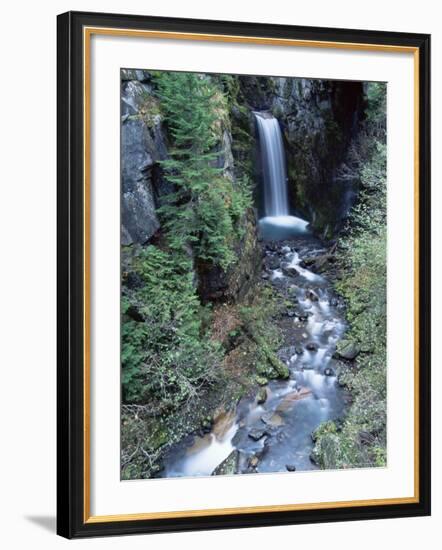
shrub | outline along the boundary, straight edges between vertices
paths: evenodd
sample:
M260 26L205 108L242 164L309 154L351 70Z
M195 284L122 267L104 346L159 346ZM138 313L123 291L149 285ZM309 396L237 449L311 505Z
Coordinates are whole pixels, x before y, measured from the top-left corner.
M360 190L358 201L351 212L345 236L339 240L339 250L342 258L341 267L345 274L336 284L337 291L346 298L349 329L345 339L358 344L361 352L356 361L356 367L348 369L339 377L351 391L353 402L339 431L322 426L316 431L316 442L313 455L321 466L335 468L384 466L386 462L386 211L386 162L385 85L370 82L367 89L366 121L353 152L355 167L360 177Z
M138 251L132 262L132 267L140 282L139 287L131 291L124 287L122 306L123 319L122 334L123 399L127 402L157 402L160 409L175 406L185 400L190 400L195 397L202 386L213 383L216 378L216 370L220 357L218 346L204 332L202 324L203 311L194 288L191 257L168 250L163 250L151 245ZM133 315L134 309L138 315Z

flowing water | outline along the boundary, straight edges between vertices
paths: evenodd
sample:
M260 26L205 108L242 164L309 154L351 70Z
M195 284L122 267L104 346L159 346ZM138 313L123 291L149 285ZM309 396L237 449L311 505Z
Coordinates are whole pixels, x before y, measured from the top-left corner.
M290 215L288 199L284 147L278 120L267 113L255 113L259 135L264 183L265 217L258 222L264 241L264 255L262 278L270 281L286 304L291 303L285 314L275 321L285 340L277 356L289 366L289 380L273 380L265 386L265 400L261 394L242 398L235 411L226 412L217 418L210 432L203 437L191 437L166 458L162 475L166 477L211 475L215 468L236 449L238 457L236 473L275 472L309 470L318 468L310 458L313 446L312 433L323 421L339 419L345 413L346 395L337 382L334 355L337 343L344 333L343 306L335 295L331 284L324 276L305 266L314 264L315 258L325 252L320 241L314 238L308 231L308 222Z
M289 238L306 232L308 222L300 218L290 215L287 186L286 163L283 140L278 120L267 112L254 112L258 130L263 178L265 215L259 222L261 234L267 239Z
M288 196L286 182L286 168L285 155L282 137L278 121L277 119L269 115L261 113L255 113L259 136L264 183L264 199L266 216L275 217L288 215L289 211Z
M222 416L214 425L211 432L203 437L195 437L189 446L184 446L166 461L164 475L168 477L210 475L216 467L235 449L239 451L238 473L287 471L287 469L310 470L318 467L309 459L313 446L312 433L322 422L341 418L345 411L346 395L337 382L335 361L333 357L337 343L344 333L343 308L326 278L303 266L303 260L309 261L324 253L320 242L309 235L292 240L265 245L263 276L269 279L284 299L294 304L277 322L286 342L277 355L289 366L290 376L288 380L273 380L266 387L267 399L260 404L255 396L242 398L236 410Z

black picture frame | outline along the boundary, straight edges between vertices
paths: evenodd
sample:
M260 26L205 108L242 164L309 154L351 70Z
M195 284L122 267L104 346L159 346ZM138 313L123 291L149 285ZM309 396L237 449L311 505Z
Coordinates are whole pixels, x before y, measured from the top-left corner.
M58 98L57 103L57 169L58 191L57 205L58 217L57 266L58 274L57 297L58 305L57 322L58 361L57 403L57 533L68 538L211 529L216 529L417 516L430 515L430 194L430 36L426 34L401 33L218 21L77 12L69 12L58 16L57 67ZM418 176L419 182L418 269L419 275L418 302L419 306L418 395L419 440L418 451L418 500L410 503L353 506L316 509L236 513L191 517L164 517L128 520L90 521L85 513L87 495L85 491L85 400L88 396L84 372L84 296L85 248L84 169L84 32L85 27L104 27L116 29L129 29L253 37L351 44L380 45L414 48L419 60L419 105Z

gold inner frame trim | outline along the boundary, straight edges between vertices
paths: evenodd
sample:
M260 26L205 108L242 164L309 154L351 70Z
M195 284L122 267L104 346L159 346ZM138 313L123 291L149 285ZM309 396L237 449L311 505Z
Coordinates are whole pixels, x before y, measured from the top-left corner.
M329 509L362 506L377 506L397 504L409 504L419 502L419 313L419 51L417 47L375 44L287 39L264 37L249 37L229 35L109 28L105 27L83 27L83 77L84 111L83 115L84 129L83 141L84 195L83 207L84 215L84 305L84 389L83 419L84 423L84 489L83 509L84 523L95 523L160 519L203 517L222 515ZM95 516L91 515L90 450L91 446L90 417L90 321L90 214L90 159L91 57L91 36L98 35L145 38L240 43L291 47L320 48L393 53L412 53L414 64L414 495L410 497L276 505L191 510Z

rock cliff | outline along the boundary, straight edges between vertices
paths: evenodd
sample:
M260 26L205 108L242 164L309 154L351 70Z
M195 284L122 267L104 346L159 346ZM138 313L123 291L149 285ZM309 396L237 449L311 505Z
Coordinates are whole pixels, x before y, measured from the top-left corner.
M356 135L363 115L364 95L362 84L358 82L332 81L275 77L240 76L240 99L249 106L250 110L269 110L280 121L285 141L290 200L295 213L309 220L314 230L326 238L333 237L340 228L342 220L346 215L353 199L358 182L349 176L346 167L352 142Z

